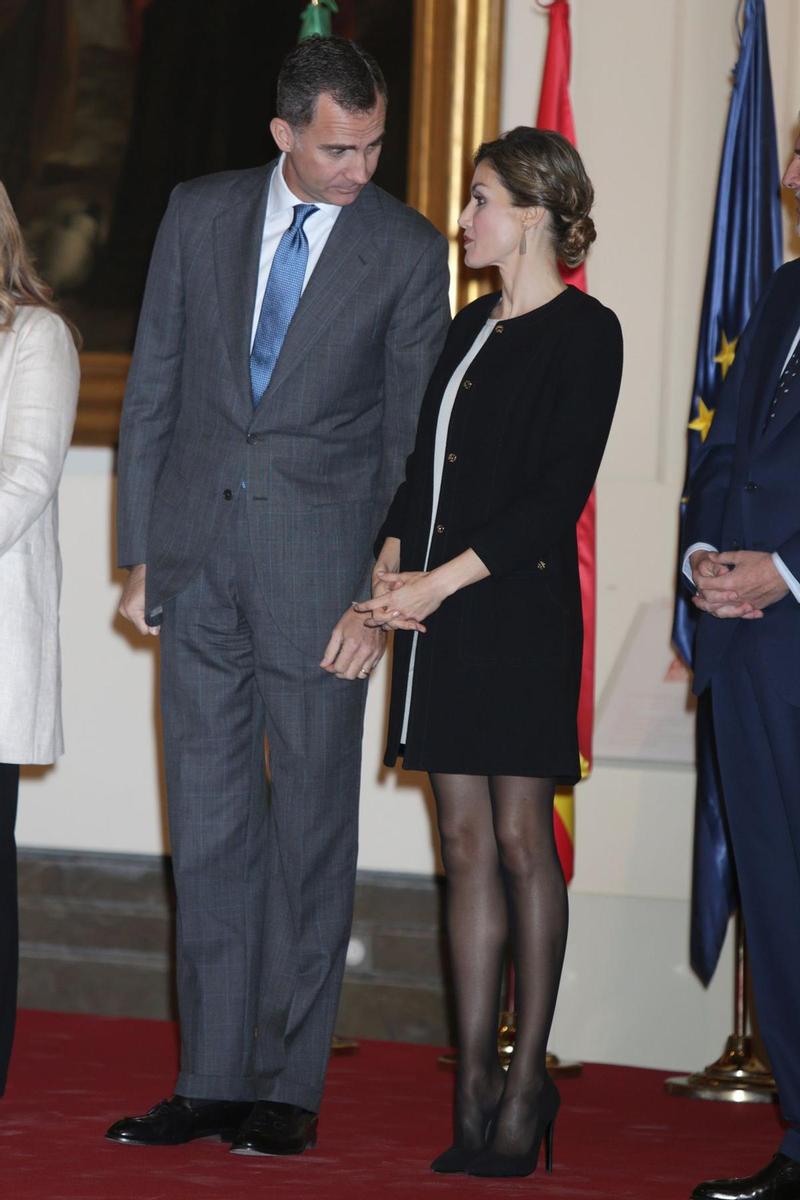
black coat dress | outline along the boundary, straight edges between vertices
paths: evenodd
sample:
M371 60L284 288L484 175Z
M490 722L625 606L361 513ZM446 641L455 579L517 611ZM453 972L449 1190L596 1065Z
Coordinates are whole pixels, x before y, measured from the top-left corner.
M425 622L428 632L418 638L404 760L405 768L456 774L503 774L554 777L563 784L578 781L577 709L582 655L582 622L575 526L595 482L616 405L622 366L622 335L616 316L593 298L571 287L531 313L499 322L467 370L452 411L428 568L432 569L471 547L491 572L488 578L454 593ZM498 301L496 293L473 302L455 317L423 402L415 447L375 547L390 535L401 540L401 570L423 570L430 529L437 416L446 386ZM413 634L396 632L386 764L393 765L399 752Z

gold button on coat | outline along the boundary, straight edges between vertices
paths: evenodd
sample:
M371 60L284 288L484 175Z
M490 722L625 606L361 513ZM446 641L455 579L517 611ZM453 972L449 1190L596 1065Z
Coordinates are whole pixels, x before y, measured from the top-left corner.
M436 533L439 534L443 534L445 531L445 527L441 524L437 524L436 529Z
M540 559L537 563L537 568L540 570L544 570L546 567L546 563L545 561Z
M472 384L472 383L469 379L465 379L462 386L465 390L469 390L471 388Z
M501 324L497 324L494 331L495 333L500 334L504 331L504 326Z
M455 463L457 460L457 455L452 452L447 454L447 461L450 463Z

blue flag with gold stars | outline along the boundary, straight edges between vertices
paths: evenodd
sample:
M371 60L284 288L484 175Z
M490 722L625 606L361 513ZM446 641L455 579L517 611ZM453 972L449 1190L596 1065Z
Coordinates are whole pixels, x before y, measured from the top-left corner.
M680 512L681 535L685 517L685 499L699 451L708 434L723 381L733 361L739 337L758 298L782 258L779 190L780 186L764 0L743 0L739 9L741 25L739 56L736 63L717 187L715 211L702 310L688 432L687 472ZM730 916L737 902L734 871L722 804L721 785L713 740L709 691L699 699L696 728L696 792L691 931L691 966L705 985L713 977ZM679 563L672 636L675 647L688 665L692 666L696 612L682 583Z

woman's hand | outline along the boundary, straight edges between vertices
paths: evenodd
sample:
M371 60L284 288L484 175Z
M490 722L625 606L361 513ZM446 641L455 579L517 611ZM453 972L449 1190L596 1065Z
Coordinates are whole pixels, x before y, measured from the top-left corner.
M376 566L373 578L373 600L353 602L353 611L366 616L365 625L375 628L410 630L423 633L427 631L423 621L440 607L444 600L462 588L487 578L491 572L472 549L468 549L453 559L429 571L400 572L383 570L380 561ZM395 548L399 559L400 540L391 538L386 541L380 556L390 558Z
M449 593L444 584L441 574L436 572L392 572L375 570L382 590L371 600L354 603L354 611L367 616L365 624L370 627L410 630L425 633L424 619L438 609Z

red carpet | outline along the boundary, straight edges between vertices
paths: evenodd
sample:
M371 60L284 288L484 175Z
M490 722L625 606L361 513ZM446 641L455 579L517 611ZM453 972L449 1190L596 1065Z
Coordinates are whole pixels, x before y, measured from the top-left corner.
M234 1157L216 1140L169 1148L121 1147L103 1140L104 1128L123 1113L140 1113L171 1090L176 1057L175 1029L167 1023L28 1012L21 1014L10 1083L0 1107L0 1197L5 1200L252 1200L262 1196L323 1200L403 1200L419 1197L518 1197L533 1195L567 1200L683 1200L700 1178L753 1169L771 1157L781 1134L772 1106L737 1106L667 1097L662 1088L663 1073L597 1065L586 1066L583 1077L561 1082L562 1110L555 1130L555 1173L548 1177L542 1167L528 1180L500 1181L434 1176L426 1165L448 1142L451 1075L438 1067L434 1048L367 1041L355 1055L333 1059L321 1118L319 1148L293 1159Z

